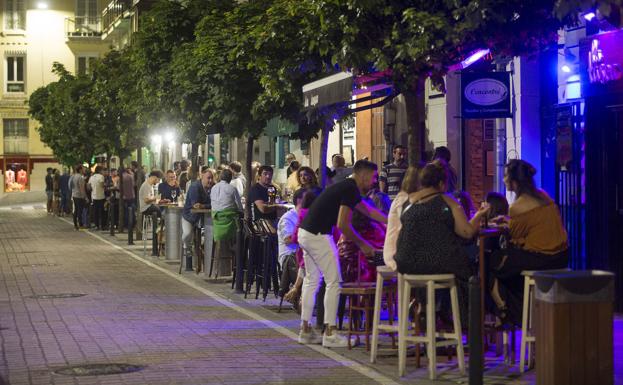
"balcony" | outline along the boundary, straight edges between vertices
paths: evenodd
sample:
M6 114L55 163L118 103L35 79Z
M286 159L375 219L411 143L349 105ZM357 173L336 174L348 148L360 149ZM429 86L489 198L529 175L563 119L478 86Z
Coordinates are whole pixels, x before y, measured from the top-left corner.
M132 0L111 0L102 13L104 30L108 33L117 26L116 25L119 21L127 16L127 12L132 8Z
M86 39L100 40L102 35L102 18L100 17L77 16L77 17L65 19L65 32L67 41L83 41Z
M4 138L4 154L28 154L29 150L29 142L28 137L15 137L9 136Z

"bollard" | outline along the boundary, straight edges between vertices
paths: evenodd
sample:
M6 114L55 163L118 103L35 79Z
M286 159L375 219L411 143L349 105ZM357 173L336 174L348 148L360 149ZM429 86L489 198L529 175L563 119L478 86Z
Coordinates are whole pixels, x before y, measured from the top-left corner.
M110 197L109 206L109 211L108 209L109 215L109 226L110 236L115 236L115 228L114 230L115 223L114 219L115 215L115 201L114 192L112 192Z
M483 361L483 340L481 324L481 297L480 280L476 275L469 278L469 385L483 385L483 372L484 368Z
M134 245L133 239L134 221L134 213L132 205L131 204L128 208L128 220L127 218L128 226L128 245Z
M239 224L236 235L236 260L235 283L235 291L238 293L244 293L244 265L245 261L244 254L245 250L244 245L244 240L243 225L239 221Z

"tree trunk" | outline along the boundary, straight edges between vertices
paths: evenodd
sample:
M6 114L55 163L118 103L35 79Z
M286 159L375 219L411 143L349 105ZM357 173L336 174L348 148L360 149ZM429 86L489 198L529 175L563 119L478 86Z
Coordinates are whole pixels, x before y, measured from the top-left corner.
M252 185L254 181L252 180L253 176L252 164L254 143L254 137L250 135L247 139L246 156L246 162L245 166L247 177L247 183L245 187L245 216L249 221L252 217L251 213L252 202L249 201L249 193Z
M199 146L195 140L191 144L191 166L189 172L189 182L196 180L199 173L199 166L198 161L199 159L198 154L198 150Z
M137 152L137 162L140 168L141 167L143 166L142 159L142 147L140 146L138 146L136 150ZM150 171L149 169L148 172Z
M413 91L407 91L403 93L405 101L408 133L408 153L409 165L415 166L424 160L424 149L425 117L425 105L423 85L418 85L417 89Z
M322 188L326 188L328 176L327 173L327 163L328 143L330 132L330 127L328 122L325 122L322 127L321 137L320 158L319 168L320 170L320 184Z

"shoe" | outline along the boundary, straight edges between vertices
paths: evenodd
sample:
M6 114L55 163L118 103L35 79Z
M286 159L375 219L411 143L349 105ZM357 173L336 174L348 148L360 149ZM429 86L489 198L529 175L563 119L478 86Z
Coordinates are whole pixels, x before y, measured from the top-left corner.
M348 337L341 335L334 331L332 335L330 336L323 334L322 341L322 346L329 348L339 348L348 347Z
M321 344L323 341L323 337L314 329L312 327L308 333L304 333L303 330L300 331L298 339L298 343L303 344Z

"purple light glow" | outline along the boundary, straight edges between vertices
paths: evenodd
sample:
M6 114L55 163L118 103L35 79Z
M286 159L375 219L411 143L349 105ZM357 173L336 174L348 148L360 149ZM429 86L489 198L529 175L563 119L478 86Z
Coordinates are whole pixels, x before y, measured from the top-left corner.
M589 12L583 15L583 17L588 21L590 21L597 15L593 12Z
M490 49L479 49L473 53L467 58L461 62L461 68L464 69L482 58L490 53Z
M566 73L570 73L571 71L571 69L569 65L565 64L561 67L561 70Z

